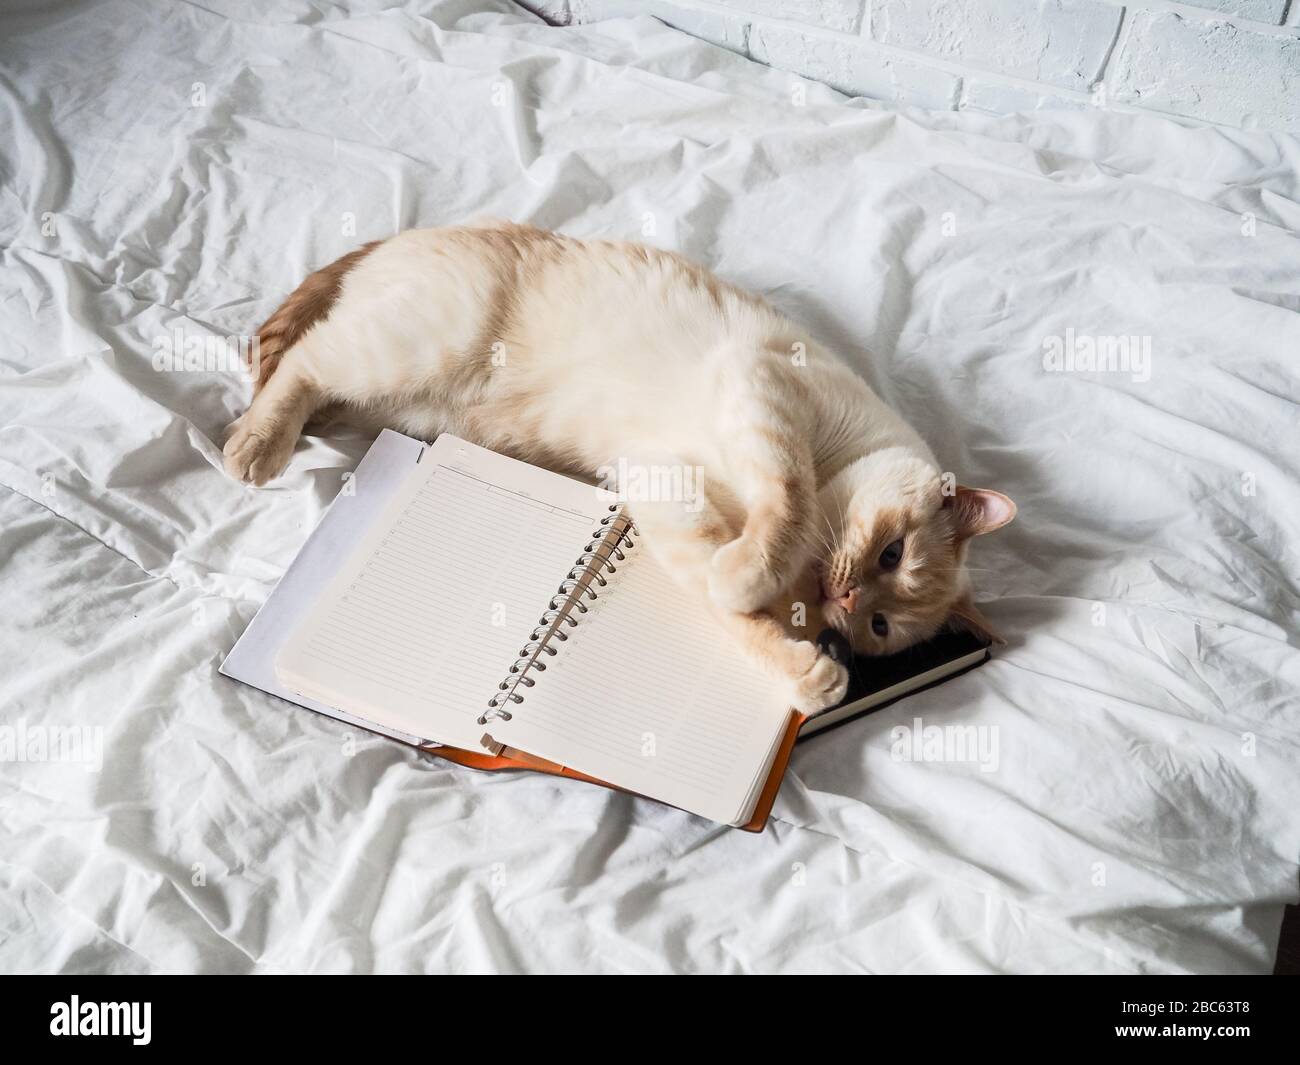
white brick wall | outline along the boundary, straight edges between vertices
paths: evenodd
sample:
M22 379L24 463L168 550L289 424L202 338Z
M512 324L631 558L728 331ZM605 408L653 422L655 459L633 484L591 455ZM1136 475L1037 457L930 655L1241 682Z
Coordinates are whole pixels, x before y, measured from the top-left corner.
M582 22L642 13L766 64L826 83L850 95L933 109L968 109L996 113L1051 107L1141 108L1218 124L1300 132L1300 0L1198 0L1194 5L1163 0L849 0L523 0L527 5L557 23Z

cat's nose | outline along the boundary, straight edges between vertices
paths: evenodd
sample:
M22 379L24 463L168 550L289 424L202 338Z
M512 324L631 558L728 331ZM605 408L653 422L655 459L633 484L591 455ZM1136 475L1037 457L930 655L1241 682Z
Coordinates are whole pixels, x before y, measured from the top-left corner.
M842 609L851 614L856 612L859 600L860 590L857 586L853 586L844 593L836 598L835 601Z

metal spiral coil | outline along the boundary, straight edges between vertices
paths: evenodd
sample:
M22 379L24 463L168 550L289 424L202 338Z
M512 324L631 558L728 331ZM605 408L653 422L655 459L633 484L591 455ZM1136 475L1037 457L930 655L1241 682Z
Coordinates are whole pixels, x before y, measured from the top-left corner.
M562 643L570 638L559 626L551 627L557 620L573 629L580 623L571 611L587 614L590 608L581 600L596 600L599 593L589 584L583 585L583 579L588 576L602 589L609 584L601 570L610 575L618 571L613 561L623 562L627 557L626 550L635 546L632 534L640 535L634 522L628 521L613 541L606 540L609 526L620 518L618 505L610 505L609 515L602 519L580 555L561 582L504 679L498 685L498 692L487 701L488 710L477 718L478 725L486 725L490 719L510 720L513 715L507 706L510 702L522 703L525 697L517 689L521 686L532 688L537 680L527 675L529 670L545 671L547 665L539 660L541 653L554 657L559 651L549 643L552 637Z

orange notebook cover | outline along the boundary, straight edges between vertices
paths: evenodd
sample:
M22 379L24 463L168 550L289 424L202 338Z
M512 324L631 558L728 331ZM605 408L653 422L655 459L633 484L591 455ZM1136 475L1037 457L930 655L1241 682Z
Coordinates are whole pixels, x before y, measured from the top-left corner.
M523 770L561 776L614 790L626 790L564 766L509 748L503 748L508 754L494 755L449 747L422 747L425 752L466 767L484 771ZM761 832L765 828L785 774L790 756L802 725L808 718L792 710L790 723L776 755L771 770L749 821L736 827L749 832Z

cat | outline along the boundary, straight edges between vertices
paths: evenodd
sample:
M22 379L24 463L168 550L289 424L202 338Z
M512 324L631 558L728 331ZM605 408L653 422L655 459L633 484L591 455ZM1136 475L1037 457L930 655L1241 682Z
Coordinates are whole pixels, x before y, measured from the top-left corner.
M992 639L991 629L974 605L964 563L969 540L1009 523L1016 507L1004 494L950 485L923 439L853 372L765 302L677 254L638 244L580 240L526 225L492 222L410 231L364 246L309 276L261 328L253 404L229 428L223 464L237 478L260 486L283 472L308 417L338 405L373 428L388 426L427 440L444 431L537 465L591 479L612 467L698 469L702 475L691 500L636 500L630 508L646 544L675 579L709 599L721 621L756 662L785 683L793 706L809 715L836 704L845 694L849 674L814 639L829 624L863 654L893 653L955 623Z

